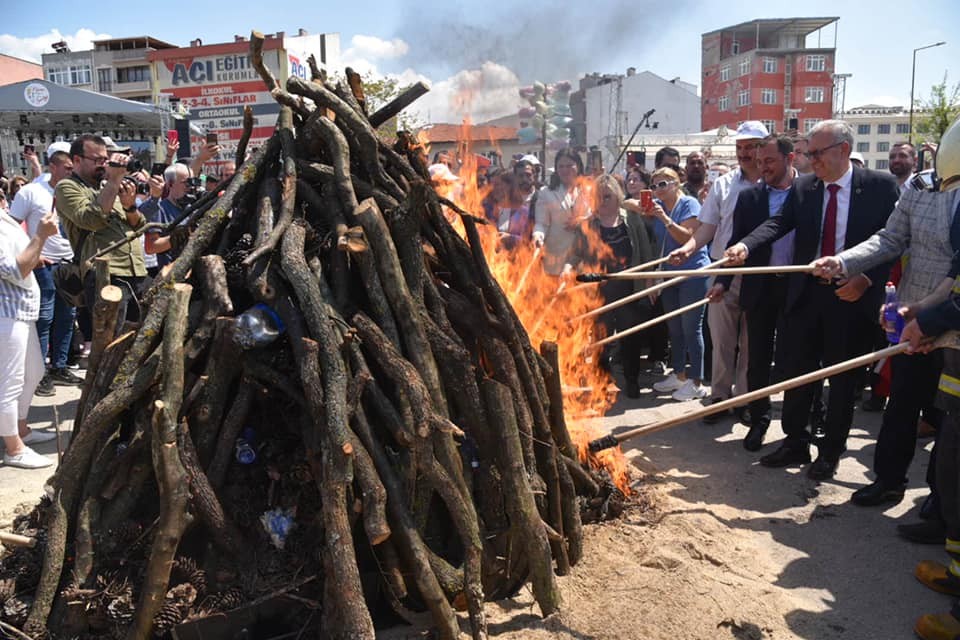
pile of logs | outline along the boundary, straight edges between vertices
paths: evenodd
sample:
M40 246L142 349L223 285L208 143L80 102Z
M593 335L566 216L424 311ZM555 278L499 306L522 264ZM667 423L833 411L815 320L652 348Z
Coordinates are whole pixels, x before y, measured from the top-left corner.
M392 147L377 138L374 123L383 123L397 103L368 116L357 75L334 87L316 71L310 83L292 77L282 89L261 62L262 36L252 34L252 59L281 107L275 134L246 159L224 192L193 207L190 241L145 298L138 325L116 325L117 296L105 279L95 309L97 336L73 437L43 502L14 526L38 543L7 554L0 566L0 625L22 629L30 637L151 637L178 625L284 592L309 605L301 622L315 638L374 638L374 621L428 621L442 639L459 637L457 610L466 611L472 638L486 637L483 601L513 595L528 581L544 616L561 606L555 576L567 573L582 555L581 508L607 514L612 494L581 463L565 426L555 344L545 343L536 350L489 269L481 248L479 219L461 210L465 239L444 218L444 202L432 189L421 152L403 134ZM258 302L273 308L286 330L267 346L242 350L236 339L236 315ZM256 459L239 462L235 446L242 435Z

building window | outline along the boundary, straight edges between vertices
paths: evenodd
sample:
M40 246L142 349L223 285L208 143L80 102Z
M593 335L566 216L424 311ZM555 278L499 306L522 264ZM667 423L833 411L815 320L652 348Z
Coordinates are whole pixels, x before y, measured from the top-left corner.
M878 124L877 133L882 135L885 134L890 134L891 128L890 124Z
M807 72L820 72L825 71L825 55L806 55L806 65L805 67Z
M92 83L92 72L89 64L70 66L70 85L87 85Z
M56 84L65 86L78 85L87 85L92 83L92 71L89 64L82 64L78 65L72 65L64 67L52 68L47 69L46 74L47 80Z
M740 42L734 38L731 43L731 55L738 55L740 52Z
M740 76L744 76L749 74L751 69L751 60L748 58L743 60L739 63L738 74Z
M889 152L890 148L890 142L877 142L877 152ZM879 125L882 126L884 125Z
M730 66L723 66L720 70L720 81L729 81L730 77Z
M47 71L47 80L59 85L69 85L69 69L65 68L49 68Z
M857 135L870 135L871 131L871 124L859 124L857 127Z
M777 59L773 58L765 57L763 60L763 72L768 74L772 74L777 73Z
M738 106L746 106L750 104L750 90L742 90L738 92Z
M120 84L125 83L144 82L150 80L149 67L145 66L138 66L134 67L123 67L117 69L117 83Z
M824 91L823 87L805 87L805 102L810 103L820 103L824 102Z
M856 151L863 153L870 152L870 142L858 142L856 146Z
M777 104L777 93L775 89L769 89L765 88L761 90L761 104Z
M897 123L896 126L896 134L910 134L910 128L908 123Z
M97 69L98 83L97 91L108 93L112 91L112 86L113 82L112 77L112 68L101 68Z
M729 96L720 96L718 99L718 111L728 111L730 107L730 100Z
M877 159L875 168L878 170L885 170L889 168L888 160L884 159Z
M777 122L773 120L761 120L762 124L767 128L768 132L772 134L775 133L777 126Z
M814 118L804 119L804 133L809 134L812 129L818 124L822 121L822 119Z

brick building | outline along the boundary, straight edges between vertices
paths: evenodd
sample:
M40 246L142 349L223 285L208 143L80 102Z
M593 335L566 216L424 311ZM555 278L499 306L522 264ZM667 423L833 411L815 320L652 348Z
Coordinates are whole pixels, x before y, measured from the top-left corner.
M837 17L814 18L759 19L702 34L702 61L701 130L711 130L723 125L733 129L744 120L761 120L772 132L796 128L801 132L809 131L819 121L833 117L833 107ZM822 30L829 25L835 25L826 34ZM821 42L825 36L829 37L830 43Z

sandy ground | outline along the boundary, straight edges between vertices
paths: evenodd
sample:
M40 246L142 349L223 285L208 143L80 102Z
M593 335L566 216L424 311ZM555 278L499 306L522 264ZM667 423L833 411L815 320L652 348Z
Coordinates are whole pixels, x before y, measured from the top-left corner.
M922 442L912 469L910 488L903 503L887 509L865 509L848 504L850 493L867 481L880 415L857 411L847 454L834 480L817 485L797 469L771 471L756 464L760 454L773 450L782 434L776 420L759 455L746 452L739 443L747 429L729 419L714 426L692 423L627 443L626 452L639 471L635 483L654 507L630 510L618 521L586 528L585 557L570 575L559 579L564 599L563 612L544 621L527 589L511 600L487 605L491 635L503 638L631 639L824 639L865 640L911 638L913 621L922 613L949 609L950 598L928 591L913 578L912 569L921 559L944 559L942 548L909 544L896 537L895 524L914 521L926 491L923 481L930 442ZM607 429L623 429L695 409L696 403L679 404L651 392L648 378L645 396L639 400L621 399L603 422ZM51 470L27 471L0 467L0 523L7 524L19 505L35 503ZM34 428L50 428L56 403L66 440L80 391L60 386L54 398L38 398L30 416ZM424 637L424 631L395 629L382 635L391 639ZM53 442L38 446L39 452L57 458Z

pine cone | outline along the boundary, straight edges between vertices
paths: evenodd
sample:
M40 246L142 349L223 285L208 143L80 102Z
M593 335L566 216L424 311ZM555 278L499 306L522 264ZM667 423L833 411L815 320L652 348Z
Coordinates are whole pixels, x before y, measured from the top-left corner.
M15 596L7 599L2 608L2 614L5 621L20 629L26 622L32 604L33 598L29 596Z
M174 602L166 602L160 609L153 619L153 630L155 636L161 636L174 627L182 622L185 616L185 612L180 605Z
M192 604L197 600L197 590L189 583L184 583L176 586L169 590L166 595L167 601L179 604L185 609L189 609Z
M211 609L220 612L230 611L237 608L242 605L245 599L242 589L238 587L232 587L228 589L212 596L207 606Z
M197 597L203 597L207 591L207 577L206 572L199 568L193 559L185 556L178 556L175 560L172 567L170 584L175 585L184 583L188 583L193 586L196 591Z
M107 615L112 622L119 624L128 624L133 620L135 608L133 603L132 596L125 595L112 599L106 607Z

